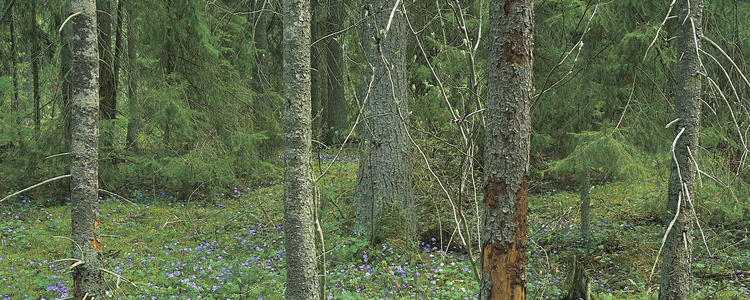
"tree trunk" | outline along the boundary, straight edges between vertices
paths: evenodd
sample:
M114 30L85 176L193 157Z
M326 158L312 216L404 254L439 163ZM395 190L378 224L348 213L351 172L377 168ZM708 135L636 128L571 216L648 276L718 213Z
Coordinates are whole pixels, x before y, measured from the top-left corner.
M138 102L139 72L137 58L137 49L139 34L139 26L137 22L137 15L132 4L130 4L127 11L128 17L128 29L127 46L129 66L128 91L128 96L129 116L126 139L126 148L138 151L138 147L137 143L140 126L140 105Z
M668 232L664 247L664 255L661 273L661 283L659 299L690 299L692 243L692 203L696 173L696 162L690 159L690 152L696 153L699 145L701 103L700 98L701 86L700 63L697 51L700 46L703 0L692 1L679 1L677 13L679 25L677 36L677 62L675 68L675 117L677 121L674 125L674 149L669 187L667 207L668 221L674 220L674 224Z
M321 101L320 97L321 93L321 72L322 74L321 54L322 42L319 42L311 47L311 126L313 134L312 138L317 140L320 139L322 130L321 123ZM313 43L321 38L322 27L321 16L323 11L318 4L318 0L311 0L311 9L312 15L311 34Z
M15 18L14 9L15 3L10 8L9 16L10 22L9 27L11 38L11 56L12 72L13 94L12 110L15 114L20 112L19 93L19 83L17 71L18 71L17 59L18 55L17 44L17 35L15 31ZM18 120L15 124L19 124Z
M288 269L286 295L287 299L318 299L317 287L316 260L313 209L314 211L312 172L311 168L310 85L310 5L309 0L283 0L283 6L284 96L283 107L284 151L284 222L287 270Z
M394 0L372 0L364 5L368 13L363 28L363 38L365 57L363 97L365 118L362 127L362 151L357 182L357 201L355 226L364 234L368 235L373 244L384 238L403 238L408 241L414 241L416 234L416 218L414 214L414 200L410 175L411 165L409 149L406 62L406 30L402 7L393 7L401 2ZM392 11L393 18L389 19Z
M349 130L347 111L348 113L347 103L344 97L343 70L343 57L342 46L339 40L340 35L335 35L328 38L327 43L326 59L328 70L328 98L327 107L328 111L327 120L327 142L331 144L337 144L343 142ZM334 1L329 4L329 12L328 23L332 33L341 29L341 23L342 7L346 4Z
M97 51L97 26L94 0L71 0L70 13L82 13L72 19L72 36L77 37L71 41L73 59L72 63L71 78L73 88L71 158L71 201L72 239L71 250L73 259L82 261L84 263L73 268L73 296L77 299L104 299L105 286L102 275L102 254L99 239L98 180L97 174L98 166L98 112L99 108L98 95L99 58Z
M99 36L98 37L98 49L101 62L100 65L100 88L99 92L101 111L101 116L102 120L111 120L115 119L116 105L116 90L113 71L113 58L111 52L111 17L109 13L110 9L110 4L109 0L97 0L97 24Z
M71 38L71 24L66 24L61 33L61 68L60 73L62 94L61 97L62 101L61 114L64 137L62 144L65 151L69 151L69 144L70 140L68 139L71 135L71 107L72 89L71 80L72 54L70 42ZM63 22L70 14L68 10L69 8L69 3L65 8L61 18Z
M580 179L580 193L581 205L580 209L581 227L581 237L584 242L587 246L589 242L593 240L592 231L590 225L590 192L591 188L590 177L590 169L586 164L581 168Z
M35 132L38 134L40 130L41 121L40 110L40 101L39 78L39 61L41 58L40 53L41 53L38 42L37 32L36 9L36 0L31 0L31 14L29 18L30 23L30 29L32 32L32 47L31 58L33 82L34 115Z
M533 13L533 1L490 1L488 77L486 116L484 167L485 180L484 211L482 219L481 247L482 253L482 271L480 283L480 299L526 299L525 258L527 243L527 194L530 142L530 119L529 108L532 91Z
M124 0L118 0L116 5L115 36L115 50L113 60L113 70L114 94L116 95L117 91L117 87L119 84L119 77L121 61L122 61L123 43L122 31L123 27L123 8ZM115 106L116 104L116 98L115 101Z

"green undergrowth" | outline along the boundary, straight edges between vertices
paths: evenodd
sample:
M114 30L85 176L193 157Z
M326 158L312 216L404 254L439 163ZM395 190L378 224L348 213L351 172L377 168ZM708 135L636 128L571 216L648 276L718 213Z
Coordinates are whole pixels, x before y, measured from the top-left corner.
M283 225L283 181L277 180L250 187L234 188L208 196L201 189L188 201L158 190L133 193L131 199L140 204L134 206L121 199L106 198L100 202L101 238L106 269L123 277L105 274L114 299L283 299L286 277ZM660 262L658 253L665 226L665 201L667 186L665 179L620 181L599 178L591 192L593 240L587 243L579 239L578 192L533 188L529 196L529 231L527 281L529 299L559 299L563 295L568 266L574 257L582 262L592 279L592 291L597 299L657 299ZM335 159L332 153L324 153L313 163L317 173L334 161L318 184L321 205L320 214L326 251L318 270L325 268L326 299L474 299L478 291L467 249L455 246L455 234L450 217L451 209L437 192L419 195L421 232L431 232L437 216L441 218L443 234L422 238L416 248L399 238L387 238L380 244L372 245L352 231L354 210L352 206L358 163L353 153L343 153ZM66 238L70 233L70 206L66 205L45 207L22 200L0 204L2 230L0 234L0 299L53 299L67 297L72 286L69 270L71 242ZM705 243L697 226L694 232L694 298L740 299L748 296L747 274L750 267L747 221L730 218L714 208L722 200L710 197L710 187L695 199ZM475 243L471 251L478 257ZM656 260L655 273L650 274Z

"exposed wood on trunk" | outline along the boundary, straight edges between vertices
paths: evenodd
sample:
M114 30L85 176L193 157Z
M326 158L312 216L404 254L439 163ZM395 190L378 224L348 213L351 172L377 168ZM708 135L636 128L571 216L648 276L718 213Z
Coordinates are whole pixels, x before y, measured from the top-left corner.
M486 178L481 240L482 258L482 271L480 285L480 299L526 299L525 259L527 238L527 191L529 166L530 122L529 104L532 91L533 1L491 1L490 6L490 19L488 73L488 96L486 112L487 123L485 135L484 172Z

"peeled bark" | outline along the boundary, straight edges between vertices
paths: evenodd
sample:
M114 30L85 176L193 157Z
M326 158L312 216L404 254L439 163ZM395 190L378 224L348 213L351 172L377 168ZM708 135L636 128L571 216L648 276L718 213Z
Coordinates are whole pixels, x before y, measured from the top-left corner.
M667 206L669 222L674 220L674 224L668 233L664 248L664 255L661 273L661 283L659 299L690 299L690 287L692 276L691 264L692 252L693 211L691 202L694 197L694 188L696 176L696 162L691 159L690 152L696 153L699 145L701 103L700 98L701 91L700 62L697 50L700 46L703 5L703 0L679 1L677 13L679 22L677 37L677 62L675 68L675 116L677 120L674 125L674 158L672 163Z
M480 284L480 299L526 299L525 259L527 244L527 195L530 142L530 117L529 108L532 91L533 13L534 1L490 1L490 12L488 74L484 167L485 180L484 210L481 235L482 269Z
M283 114L284 140L284 217L287 272L286 298L291 299L318 299L317 286L315 241L313 228L314 220L313 215L314 209L311 159L310 94L310 7L309 0L283 0L283 29L284 71L283 75L284 87Z
M402 8L395 0L371 0L365 7L368 17L363 26L363 41L365 56L363 97L364 105L364 122L361 126L362 130L361 154L357 183L357 201L355 226L364 234L368 235L372 242L395 235L408 241L416 240L416 219L414 211L414 198L410 176L411 168L408 131L408 110L406 64L406 26ZM381 231L387 228L390 232ZM389 19L392 11L393 18ZM390 21L390 28L386 30Z
M72 19L72 37L71 44L73 57L71 75L72 93L72 130L71 153L71 220L72 258L84 262L73 269L73 296L77 299L105 299L105 286L102 275L102 254L99 239L98 180L98 149L99 123L98 118L99 108L98 95L99 59L97 48L96 6L94 0L71 0L70 13L82 12Z

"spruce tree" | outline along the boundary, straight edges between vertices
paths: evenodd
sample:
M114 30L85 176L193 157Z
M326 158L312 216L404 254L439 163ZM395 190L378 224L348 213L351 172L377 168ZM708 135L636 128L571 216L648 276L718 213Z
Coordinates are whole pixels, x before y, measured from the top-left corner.
M70 9L72 13L81 13L72 19L72 36L76 37L71 40L72 58L71 81L73 93L72 103L71 180L71 240L71 257L78 262L73 269L73 295L75 299L103 299L105 295L105 286L102 275L102 252L100 242L98 192L98 138L99 134L98 119L99 104L98 99L99 60L97 46L96 4L94 0L71 0Z
M667 236L664 246L664 253L661 274L660 300L690 300L692 276L691 262L692 263L693 202L695 198L697 163L694 158L699 146L701 106L701 65L698 51L701 47L703 4L703 0L678 1L676 22L681 22L677 26L677 61L675 67L675 115L673 149L673 155L667 203L667 213L669 222Z
M532 95L533 53L533 1L518 1L512 2L490 1L490 9L488 75L488 95L486 110L487 125L485 131L484 169L485 179L484 213L482 219L482 231L480 245L482 253L482 268L480 286L480 299L507 299L526 300L526 290L527 202L530 138L530 100Z

